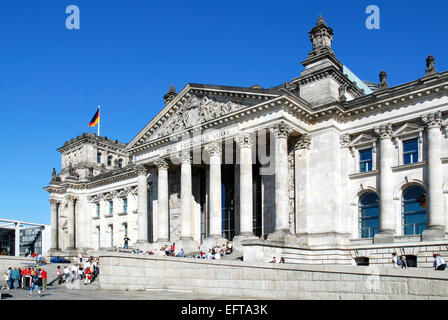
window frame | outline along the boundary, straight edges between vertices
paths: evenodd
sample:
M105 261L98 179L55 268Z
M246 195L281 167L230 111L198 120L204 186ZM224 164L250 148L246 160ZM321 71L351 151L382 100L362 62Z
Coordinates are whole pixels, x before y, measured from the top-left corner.
M358 201L358 233L359 239L371 239L379 232L380 224L380 217L381 213L380 202L379 204L380 199L377 193L373 191L369 191L360 195ZM368 228L363 228L363 221L368 220L374 220L375 218L378 222L378 223L377 227L369 227L368 230L368 235L367 237L363 237L363 229L367 229ZM362 205L361 203L364 197L365 197L370 194L374 194L376 196L376 200L377 202L376 206L372 206ZM378 214L377 216L367 217L363 217L362 213L364 208L365 209L368 208L378 208ZM372 229L377 229L377 231L373 230L373 232Z

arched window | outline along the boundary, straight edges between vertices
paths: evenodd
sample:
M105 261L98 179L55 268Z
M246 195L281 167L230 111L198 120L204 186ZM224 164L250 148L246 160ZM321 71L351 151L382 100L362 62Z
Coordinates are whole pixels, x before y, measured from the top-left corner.
M107 164L108 166L112 166L112 156L110 156L112 155L108 156L107 160Z
M413 185L409 187L403 191L402 200L402 214L403 234L408 235L421 234L426 228L426 199L425 190L420 186Z
M379 200L377 194L373 192L369 192L361 196L359 200L359 225L361 238L373 238L375 234L379 231Z

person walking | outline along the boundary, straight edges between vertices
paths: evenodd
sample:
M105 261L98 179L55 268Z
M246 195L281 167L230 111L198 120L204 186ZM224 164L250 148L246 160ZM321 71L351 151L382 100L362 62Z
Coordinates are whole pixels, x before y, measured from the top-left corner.
M41 296L41 292L39 289L38 283L39 279L38 278L38 274L36 270L33 270L30 275L30 290L29 295L32 296L33 296L33 291L35 290L37 291L39 296Z
M433 267L434 265L435 270L439 270L441 271L445 270L447 265L443 259L441 258L440 254L436 254L436 252L433 256L434 258L434 262Z
M11 277L11 273L12 269L10 266L7 271L8 279L8 287L11 288L12 288L13 282Z
M128 249L128 243L131 239L126 235L125 234L124 241L124 249Z
M18 287L20 276L20 272L19 274L18 268L16 268L11 271L11 275L12 281L14 284L13 288L15 289L19 288Z
M8 272L5 272L4 275L4 279L5 283L2 287L1 290L8 289L6 290L10 290L10 282Z
M65 266L64 269L64 277L65 275L64 283L67 283L70 276L70 272L67 266Z
M57 272L56 270L57 278L58 285L61 285L63 280L62 275L63 274L60 268L60 266L57 266Z
M47 274L46 270L42 269L41 268L41 272L40 275L41 273L42 285L42 290L47 290Z

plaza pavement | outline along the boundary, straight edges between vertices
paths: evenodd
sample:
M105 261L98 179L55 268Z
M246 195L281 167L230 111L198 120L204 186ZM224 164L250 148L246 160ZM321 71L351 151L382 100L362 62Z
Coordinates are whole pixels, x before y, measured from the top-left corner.
M231 297L215 296L194 294L190 292L160 290L144 291L112 291L97 289L91 289L87 290L83 289L69 289L62 285L63 286L50 287L46 290L42 290L40 298L35 291L32 297L29 296L29 290L19 289L5 290L1 290L2 297L2 301L13 300L90 300L248 300L248 298L238 297ZM5 294L10 296L4 297Z

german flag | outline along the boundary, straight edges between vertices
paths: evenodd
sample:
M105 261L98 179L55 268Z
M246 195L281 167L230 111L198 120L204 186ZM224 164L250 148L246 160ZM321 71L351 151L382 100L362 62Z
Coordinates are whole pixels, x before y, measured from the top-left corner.
M424 192L417 200L422 208L426 208L426 195Z
M92 119L89 124L90 127L94 127L98 124L100 117L100 111L99 107L97 111L94 115Z

